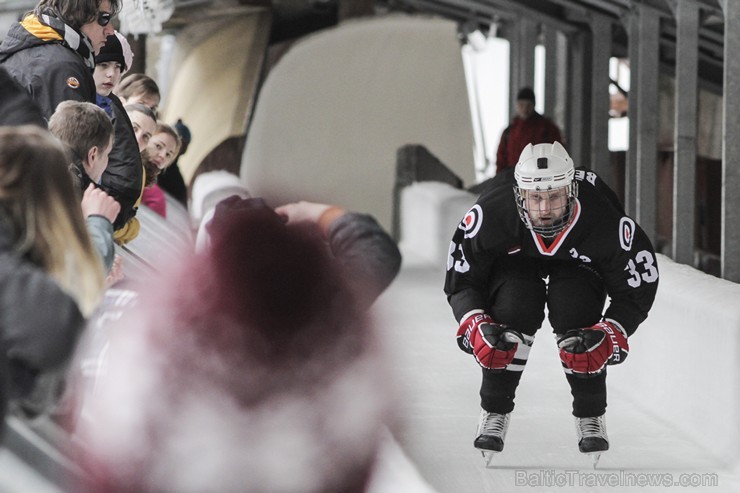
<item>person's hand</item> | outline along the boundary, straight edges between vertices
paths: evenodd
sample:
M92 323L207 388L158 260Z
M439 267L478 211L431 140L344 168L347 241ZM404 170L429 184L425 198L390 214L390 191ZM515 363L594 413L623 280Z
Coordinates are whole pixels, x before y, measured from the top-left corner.
M288 224L293 224L303 222L310 222L317 223L323 214L333 206L325 204L315 203L304 201L286 204L275 209L276 213L286 218Z
M457 335L458 344L463 351L473 354L480 365L484 368L494 370L504 370L513 360L518 348L519 343L525 343L522 334L505 325L495 323L489 315L479 311L471 314L461 322Z
M566 367L572 370L575 375L586 376L600 373L607 364L618 364L624 361L628 355L629 347L626 334L623 333L621 329L611 322L605 321L588 328L576 329L567 332L558 339L561 360Z
M113 198L101 189L97 188L91 183L84 192L81 204L84 218L88 217L92 215L99 215L105 217L113 224L121 208L119 203Z
M276 208L274 212L283 217L288 225L304 222L311 222L317 224L324 235L328 235L329 228L334 220L347 213L347 211L339 207L325 204L315 203L303 201L287 204Z
M105 280L105 289L109 288L119 281L125 277L123 267L123 259L120 255L116 254L112 265L111 270Z

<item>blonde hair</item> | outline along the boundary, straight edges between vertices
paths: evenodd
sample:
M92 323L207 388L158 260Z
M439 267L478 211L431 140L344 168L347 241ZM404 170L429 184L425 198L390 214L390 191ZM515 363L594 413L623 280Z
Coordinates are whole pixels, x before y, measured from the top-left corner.
M137 96L150 96L160 99L161 95L158 85L152 78L142 73L132 73L123 78L119 83L114 92L119 98L128 99Z
M182 138L173 126L161 121L157 121L155 130L152 134L152 136L163 133L170 135L174 139L176 144L173 153L174 156L172 160L168 165L168 166L172 164L177 158L179 154L180 150L182 146Z
M90 316L102 296L104 279L102 262L93 248L82 213L81 206L74 189L62 146L49 133L34 126L0 128L0 211L8 223L12 232L15 252L31 261L50 275L76 301L83 315Z

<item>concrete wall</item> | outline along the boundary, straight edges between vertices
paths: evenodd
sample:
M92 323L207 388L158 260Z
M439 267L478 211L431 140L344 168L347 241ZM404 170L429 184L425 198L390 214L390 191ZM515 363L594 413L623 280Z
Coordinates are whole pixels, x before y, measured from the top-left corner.
M302 199L335 203L353 209L372 213L390 230L396 150L404 144L415 143L424 145L468 184L473 180L473 140L462 61L454 22L436 19L400 16L382 18L354 20L310 36L294 45L271 71L260 93L242 161L241 175L251 193L275 202Z
M192 25L177 34L176 44L177 50L170 68L172 76L161 118L168 123L173 123L181 117L191 131L193 139L186 154L179 159L179 167L187 182L204 157L227 137L244 134L259 78L259 71L269 33L269 14L256 12Z

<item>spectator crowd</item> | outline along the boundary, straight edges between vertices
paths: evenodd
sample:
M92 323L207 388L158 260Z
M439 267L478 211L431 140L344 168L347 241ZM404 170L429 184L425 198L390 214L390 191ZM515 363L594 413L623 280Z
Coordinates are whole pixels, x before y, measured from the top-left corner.
M275 207L249 193L236 175L218 171L201 174L194 206L176 162L193 138L181 119L171 125L159 119L160 92L157 82L143 73L132 73L134 55L126 37L113 28L121 0L40 0L34 9L12 26L0 46L0 375L0 411L28 418L46 414L83 446L74 458L84 472L78 491L250 491L299 492L366 491L384 428L393 416L388 371L366 311L400 271L401 256L394 242L373 217L326 204L297 202ZM119 252L135 241L145 226L136 215L143 205L166 219L169 194L194 212L192 249L170 267L155 271L144 283L131 281ZM177 479L167 471L192 468L200 462L184 458L175 444L220 451L207 465ZM268 445L292 450L298 475L281 475L264 451Z

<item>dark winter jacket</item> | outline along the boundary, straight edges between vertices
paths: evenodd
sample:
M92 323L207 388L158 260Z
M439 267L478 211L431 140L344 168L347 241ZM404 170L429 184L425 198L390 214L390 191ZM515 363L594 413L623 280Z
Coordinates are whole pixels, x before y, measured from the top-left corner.
M397 275L401 266L401 255L395 242L373 217L366 214L347 213L333 221L328 232L329 243L333 256L342 266L353 289L360 294L361 305L368 306L387 288Z
M176 159L174 163L163 171L157 178L157 183L161 189L165 191L180 203L187 208L188 206L188 193L187 186L178 165L178 159Z
M119 229L137 214L137 202L142 194L143 186L143 167L136 137L130 120L119 98L112 93L107 97L111 100L112 120L115 137L113 147L109 155L108 164L101 178L101 187L121 205L121 210L114 224L114 229Z
M0 65L25 89L40 108L44 118L48 119L61 101L72 100L95 103L95 86L92 74L92 68L83 56L90 53L89 41L78 32L55 19L47 19L62 30L68 30L67 40L55 29L41 22L35 15L31 14L12 26L0 46ZM76 40L78 44L75 46L69 45Z
M62 290L52 278L36 265L16 254L13 250L14 237L8 224L0 216L0 331L10 369L10 394L14 397L24 396L32 389L36 376L41 372L58 368L70 357L84 323L84 319L74 299Z
M10 75L5 69L0 66L0 126L11 125L18 125L31 124L46 128L46 122L42 117L40 109L30 98L26 92Z

